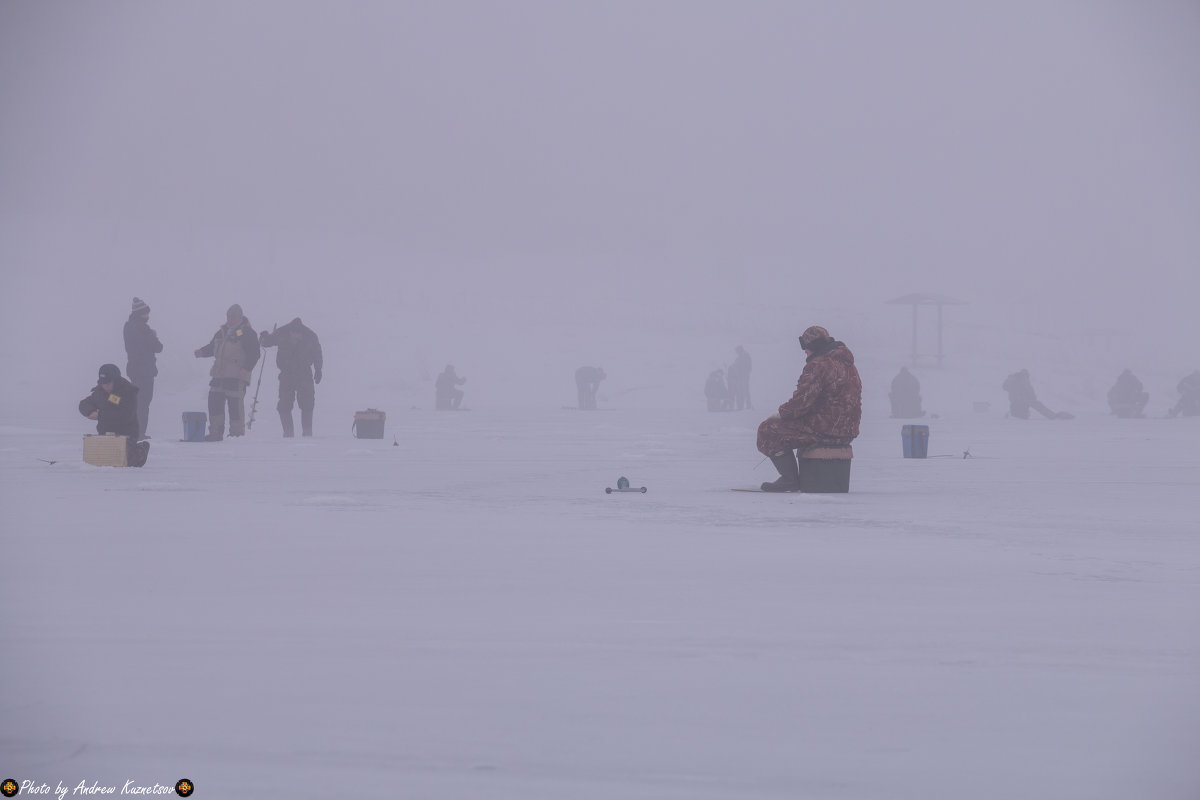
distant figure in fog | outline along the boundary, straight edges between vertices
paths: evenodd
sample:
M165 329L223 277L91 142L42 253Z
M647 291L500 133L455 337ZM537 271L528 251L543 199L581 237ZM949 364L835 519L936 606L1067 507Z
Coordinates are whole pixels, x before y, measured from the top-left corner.
M164 350L155 330L149 326L150 307L138 297L132 299L132 309L123 329L123 334L127 358L127 375L129 381L138 387L137 400L137 411L140 429L138 439L149 439L146 434L149 416L149 408L153 395L155 378L157 374L156 355Z
M732 396L729 388L726 383L724 370L716 369L708 376L705 386L705 393L708 411L712 412L732 410Z
M899 372L893 379L889 396L891 404L891 417L904 419L924 417L925 413L921 406L920 384L917 378L905 367L901 367Z
M1200 416L1200 370L1197 370L1181 379L1177 386L1180 397L1178 403L1167 413L1171 418L1181 414L1188 417L1195 416Z
M1143 385L1129 369L1125 369L1118 377L1115 383L1106 394L1112 413L1121 418L1139 418L1144 417L1144 410L1149 398L1149 394L1143 390Z
M602 368L586 366L577 369L575 375L578 394L578 408L582 410L596 410L596 399L600 383L607 377Z
M729 366L727 375L728 387L731 397L733 410L753 409L750 398L749 384L752 362L751 358L742 345L735 348L737 355L733 363Z
M466 378L457 376L454 365L447 365L444 370L437 378L435 382L435 409L440 410L455 410L459 409L465 393L457 387L465 383Z
M1023 369L1018 372L1010 374L1001 387L1009 394L1010 410L1011 416L1022 419L1029 419L1031 409L1035 410L1048 419L1072 419L1072 415L1065 412L1053 412L1038 400L1031 383L1030 374L1027 369Z

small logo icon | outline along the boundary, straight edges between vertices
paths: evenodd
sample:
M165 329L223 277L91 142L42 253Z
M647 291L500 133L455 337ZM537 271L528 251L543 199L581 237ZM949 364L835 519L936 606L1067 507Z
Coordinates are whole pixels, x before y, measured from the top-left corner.
M5 779L0 785L0 793L3 797L10 798L16 796L20 790L19 784L13 779Z
M180 779L175 786L175 790L178 795L182 797L188 797L192 795L194 791L194 783L189 779Z

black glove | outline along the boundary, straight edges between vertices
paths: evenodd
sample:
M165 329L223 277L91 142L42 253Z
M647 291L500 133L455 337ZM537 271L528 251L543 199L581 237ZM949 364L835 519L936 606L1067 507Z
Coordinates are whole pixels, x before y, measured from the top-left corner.
M262 331L259 335L260 345L265 346L269 346L267 342L269 335L267 331Z
M320 368L316 368L314 372L314 380L315 384L320 384L322 377L322 371Z

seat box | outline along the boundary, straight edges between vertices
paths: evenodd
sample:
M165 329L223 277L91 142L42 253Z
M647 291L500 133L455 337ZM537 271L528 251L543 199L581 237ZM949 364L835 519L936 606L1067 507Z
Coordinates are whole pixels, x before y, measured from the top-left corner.
M104 434L84 435L83 440L83 459L86 463L98 466L109 466L124 467L128 466L128 437L111 434Z

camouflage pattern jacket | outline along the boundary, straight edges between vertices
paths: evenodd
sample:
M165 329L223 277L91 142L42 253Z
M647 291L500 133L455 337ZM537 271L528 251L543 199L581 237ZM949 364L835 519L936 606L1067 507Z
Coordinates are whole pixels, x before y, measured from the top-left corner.
M808 433L819 434L823 440L847 444L858 436L861 418L862 383L851 352L842 342L835 342L827 352L809 355L792 398L778 408L783 429L792 429L799 434Z

